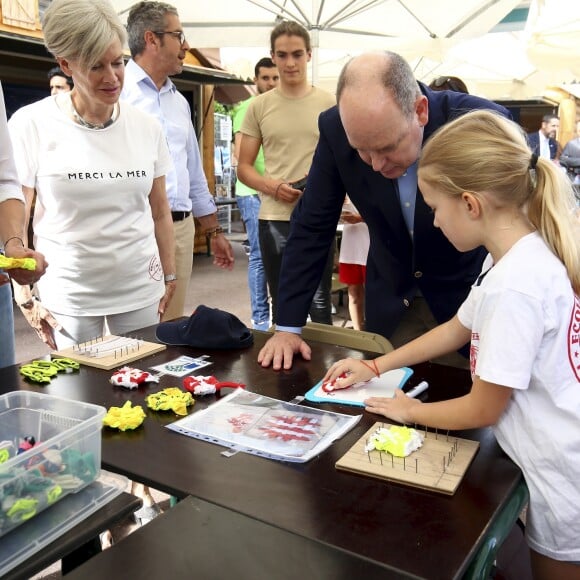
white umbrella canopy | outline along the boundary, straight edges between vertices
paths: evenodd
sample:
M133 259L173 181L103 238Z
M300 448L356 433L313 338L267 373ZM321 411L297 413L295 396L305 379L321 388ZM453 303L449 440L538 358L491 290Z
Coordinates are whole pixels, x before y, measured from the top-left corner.
M529 4L529 14L523 30L508 32L491 32L478 38L466 39L446 47L439 58L434 58L433 53L413 61L417 78L428 82L437 76L456 76L465 81L471 92L493 99L523 99L543 96L555 87L565 88L580 76L580 2L576 0L532 0Z
M547 87L560 85L571 80L566 74L552 68L541 72L529 59L526 53L527 41L521 32L499 32L486 34L477 38L454 42L446 40L435 42L421 54L415 47L401 46L395 50L406 58L415 72L416 78L428 84L438 76L455 76L461 78L467 85L471 93L492 99L524 99L541 96ZM335 92L338 75L347 61L361 51L320 49L319 54L317 86ZM254 63L268 54L267 49L245 48L224 48L220 50L222 65L228 70L244 78L253 76Z
M568 0L430 0L174 0L189 43L194 48L220 47L222 64L229 70L243 77L253 77L253 66L260 58L269 54L269 33L281 18L296 20L309 30L314 48L310 73L313 84L334 92L339 71L351 57L365 50L393 50L404 56L411 64L418 79L428 83L437 76L457 76L463 79L473 93L490 98L522 99L540 96L548 86L562 86L580 76L580 0ZM529 15L525 30L513 32L490 32L512 9L529 5ZM135 0L111 0L124 19Z
M526 29L527 37L527 56L534 65L543 70L556 70L568 73L576 78L580 78L580 2L576 0L534 0L531 5Z
M479 36L487 32L519 4L520 0L385 0L176 0L172 3L177 7L189 44L195 48L218 47L262 47L269 52L269 33L280 19L297 20L310 32L313 46L312 80L318 85L320 55L318 49L332 49L346 52L379 49L390 49L405 54L409 51L418 56L427 54L440 39L457 40ZM113 0L113 4L121 16L126 16L134 0Z
M172 3L177 7L190 44L196 48L233 46L238 47L269 46L269 32L280 19L296 20L306 27L315 37L318 32L318 38L315 46L340 49L360 49L385 48L385 43L392 39L409 38L418 40L424 38L463 38L481 35L489 30L516 6L521 0L404 0L248 0L176 0ZM126 13L134 2L130 0L114 0L113 4L121 15Z
M459 77L465 82L471 93L491 99L525 99L542 96L547 87L556 86L571 80L567 74L550 67L539 69L527 56L527 40L523 32L499 32L488 34L478 38L463 41L447 48L442 59L435 58L431 55L411 60L417 78L427 83L438 77L451 76Z

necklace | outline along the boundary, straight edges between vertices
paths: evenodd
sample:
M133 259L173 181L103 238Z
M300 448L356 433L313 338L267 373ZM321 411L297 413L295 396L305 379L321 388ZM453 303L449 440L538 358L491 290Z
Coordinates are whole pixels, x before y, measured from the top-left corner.
M119 104L117 103L113 104L113 109L111 117L103 123L92 123L84 119L78 112L75 107L71 95L68 99L69 108L69 112L76 123L86 128L93 130L101 130L106 128L113 124L119 115Z

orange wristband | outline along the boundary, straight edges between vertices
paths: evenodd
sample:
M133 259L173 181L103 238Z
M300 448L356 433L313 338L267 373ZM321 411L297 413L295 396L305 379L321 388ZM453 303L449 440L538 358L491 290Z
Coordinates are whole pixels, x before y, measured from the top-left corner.
M371 364L369 364L364 360L361 359L360 362L365 366L371 370L378 377L380 376L380 372L378 371L378 367L376 362L375 359L370 360Z

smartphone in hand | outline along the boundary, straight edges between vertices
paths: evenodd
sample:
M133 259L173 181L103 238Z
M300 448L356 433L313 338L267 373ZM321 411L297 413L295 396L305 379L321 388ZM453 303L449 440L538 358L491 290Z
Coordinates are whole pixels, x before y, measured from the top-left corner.
M307 176L306 176L301 179L294 182L290 182L289 185L293 188L301 191L304 192L306 186L307 180Z

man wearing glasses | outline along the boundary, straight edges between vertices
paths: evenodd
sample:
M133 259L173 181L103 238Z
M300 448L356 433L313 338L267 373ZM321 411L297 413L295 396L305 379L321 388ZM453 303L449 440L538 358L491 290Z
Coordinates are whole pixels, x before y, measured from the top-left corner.
M346 192L367 224L371 240L366 269L365 292L366 330L382 335L399 347L453 316L479 274L485 254L481 248L459 253L435 224L432 211L419 191L417 164L423 144L439 127L469 110L490 109L508 117L509 111L493 102L454 91L433 91L415 79L412 68L400 55L391 52L359 54L344 66L337 85L337 106L321 114L318 120L320 135L308 176L307 186L294 210L279 279L280 292L276 320L276 332L259 352L258 361L265 367L272 365L275 370L289 369L296 354L310 360L311 349L299 334L306 321L307 309L320 275L328 249L333 241ZM443 359L445 363L465 367L469 359L454 354Z
M173 299L161 319L166 320L183 316L184 305L192 267L194 236L194 226L192 214L198 219L204 233L209 236L215 264L220 267L232 270L234 260L232 249L218 224L216 207L204 174L199 148L193 127L190 108L185 98L177 90L170 77L181 73L185 57L189 47L182 28L176 8L163 2L144 2L133 5L127 20L128 42L132 58L127 62L122 99L155 116L162 124L173 161L174 170L166 176L166 189L172 212L176 245L176 272L166 277L168 282L177 279L177 286Z

